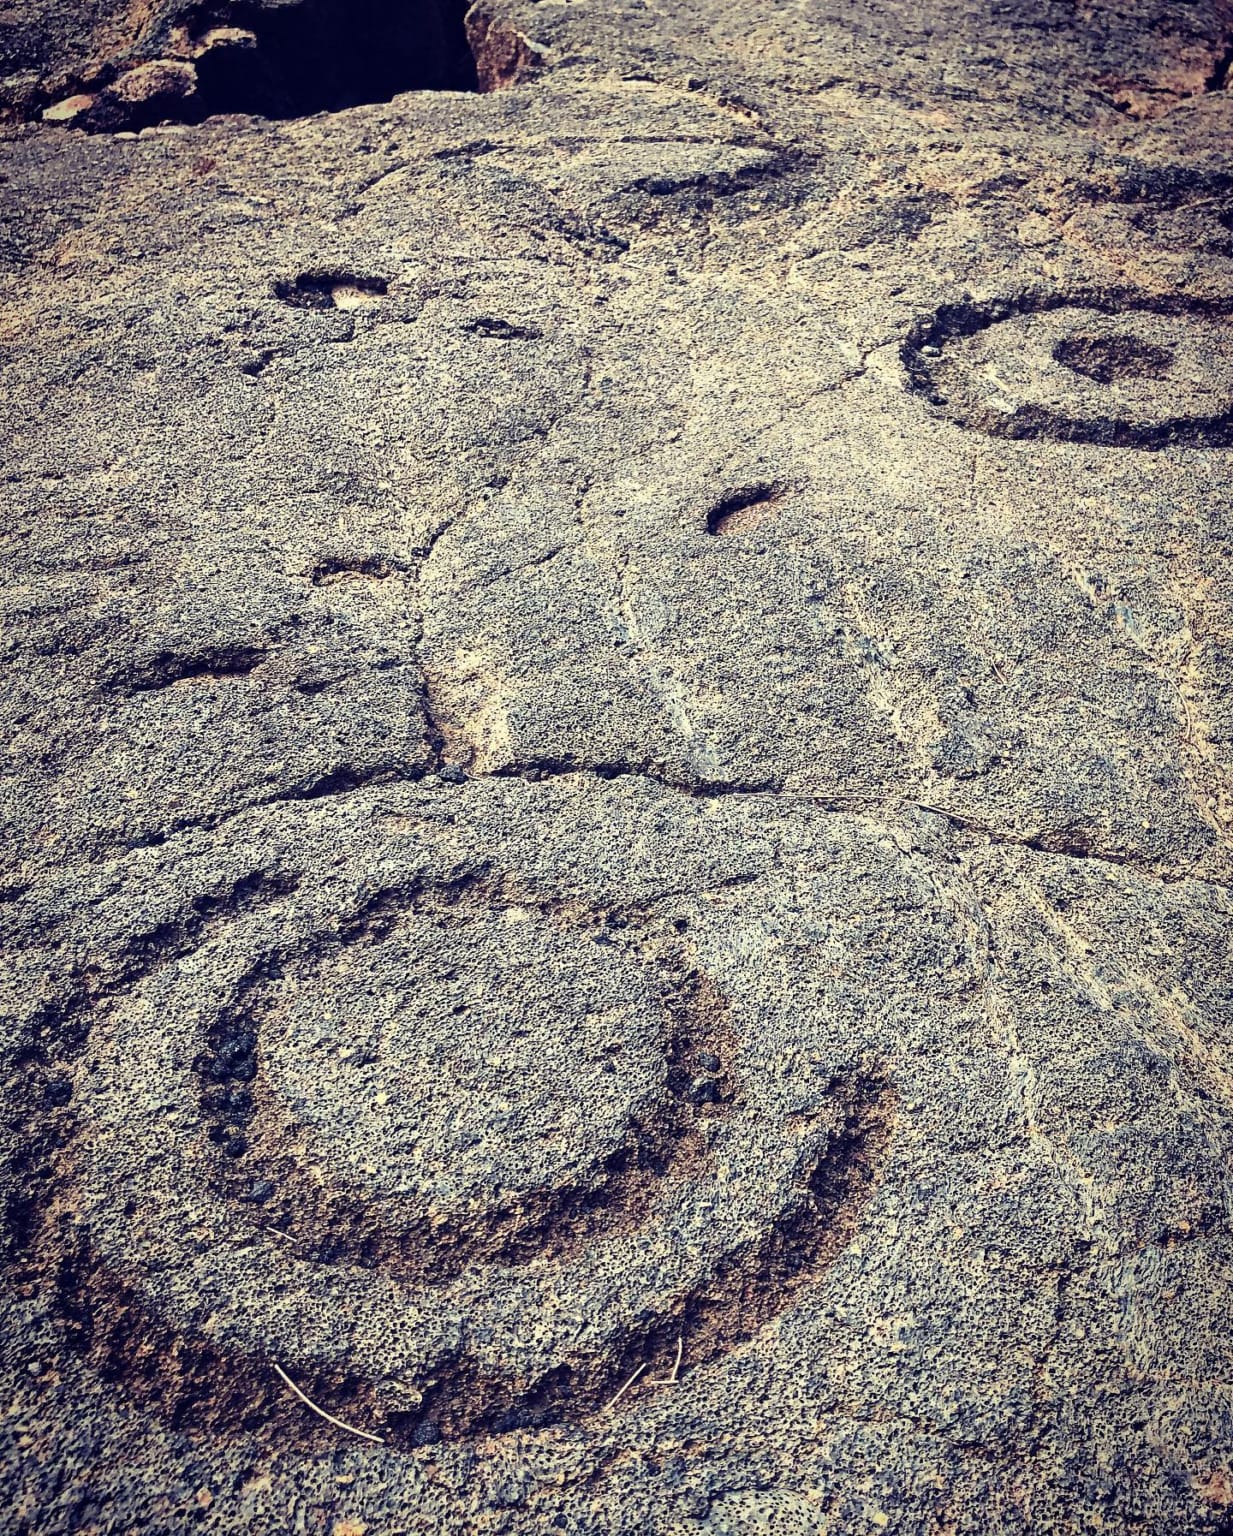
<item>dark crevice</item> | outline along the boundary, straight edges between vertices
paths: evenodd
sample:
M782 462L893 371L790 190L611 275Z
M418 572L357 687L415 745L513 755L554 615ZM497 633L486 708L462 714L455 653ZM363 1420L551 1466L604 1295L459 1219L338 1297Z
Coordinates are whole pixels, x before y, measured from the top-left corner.
M1228 89L1230 82L1230 73L1233 69L1233 42L1230 42L1216 60L1210 73L1204 83L1204 93L1212 93Z
M155 0L142 33L127 50L69 68L8 107L19 116L35 116L95 132L135 131L164 121L197 122L217 114L240 113L283 119L389 101L403 92L422 90L473 92L486 87L472 49L467 20L468 0L211 0ZM491 53L487 31L472 17L471 32Z
M289 789L265 803L276 803L313 800L345 794L373 785L404 780L408 775L388 765L367 770L350 765L343 765L300 787Z
M751 782L723 781L677 777L646 763L605 762L584 762L568 758L531 760L474 777L521 778L529 782L538 782L557 777L587 774L608 781L628 776L650 780L678 793L698 798L717 798L729 795L763 795L784 793L783 782L773 777Z
M844 797L794 789L774 780L750 783L680 779L644 763L588 763L567 759L542 759L478 773L450 756L460 748L443 730L429 691L423 696L430 761L396 768L388 764L368 769L346 764L304 785L291 788L214 817L181 820L140 843L130 841L108 845L96 858L111 858L138 847L162 844L172 838L203 831L215 832L240 817L290 803L345 797L371 788L433 784L463 785L473 780L521 779L530 785L558 778L591 778L605 782L625 778L640 778L697 801L729 797L788 797L826 813L850 816L897 814L905 805L940 816L960 831L979 834L993 843L1124 867L1167 883L1193 878L1218 887L1226 884L1217 876L1188 869L1167 869L1132 852L1095 847L1083 828L1047 830L1034 834L1018 834L935 804L912 800L884 803L871 796Z
M214 832L242 816L280 805L344 796L370 787L419 782L431 769L422 765L392 765L388 763L367 769L352 765L342 765L310 781L243 804L233 810L202 817L180 816L164 827L141 835L127 834L102 843L83 861L87 864L109 861L138 849L162 846L174 838L204 832ZM311 686L300 691L311 693L318 690Z
M1023 848L1030 851L1128 869L1139 877L1155 877L1164 885L1191 879L1225 889L1226 882L1211 874L1202 874L1188 869L1172 870L1143 858L1133 852L1097 847L1083 827L1071 827L1033 833L1018 833L999 829L982 820L957 811L921 801L910 801L916 808L941 817L958 831L978 835L994 846Z
M468 0L329 0L303 0L298 5L226 4L201 7L198 36L208 39L212 30L248 32L252 40L223 41L204 50L196 64L203 115L219 112L250 112L269 117L290 117L389 100L405 90L477 90L477 76L463 23Z

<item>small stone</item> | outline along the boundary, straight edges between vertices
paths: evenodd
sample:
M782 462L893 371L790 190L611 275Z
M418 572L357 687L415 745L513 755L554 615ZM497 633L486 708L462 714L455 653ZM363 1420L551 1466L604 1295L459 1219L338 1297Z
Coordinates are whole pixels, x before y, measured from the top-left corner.
M718 1071L721 1064L718 1056L710 1052L699 1052L696 1059L698 1067L702 1072L713 1073Z
M195 68L186 62L160 60L138 66L122 75L108 87L106 93L111 99L129 105L142 105L157 102L181 102L196 92L197 80Z
M52 105L42 111L42 119L49 123L71 123L94 106L97 98L89 94L77 94Z
M200 53L206 53L216 49L224 48L256 49L258 42L256 34L248 29L231 26L217 26L207 31L200 41Z

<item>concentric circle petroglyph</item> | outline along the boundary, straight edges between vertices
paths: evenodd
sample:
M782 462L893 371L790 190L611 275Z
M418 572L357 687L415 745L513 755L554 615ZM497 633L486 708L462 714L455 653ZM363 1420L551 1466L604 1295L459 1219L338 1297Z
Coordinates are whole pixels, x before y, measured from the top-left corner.
M0 1505L15 1536L425 1536L1145 1533L1233 1536L1233 563L1233 215L1231 5L590 0L30 0L0 9L0 240L5 654L0 1010L0 1374L6 1443ZM466 13L475 60L403 69L416 15Z
M1101 296L1038 294L1008 300L947 305L915 330L902 355L912 381L949 418L997 437L1042 438L1156 449L1171 443L1213 448L1233 442L1233 320L1224 306L1159 300L1140 294Z
M73 1101L92 1129L68 1157L94 1267L129 1296L131 1326L157 1328L224 1365L276 1361L321 1392L356 1400L396 1438L474 1433L582 1417L606 1404L629 1373L664 1358L688 1336L694 1366L726 1351L785 1305L824 1251L835 1212L863 1198L869 1169L862 1158L845 1171L837 1154L881 1135L862 1119L884 1085L845 1077L818 1084L816 1112L801 1114L801 1088L782 1072L769 1041L734 1036L723 1000L671 936L640 920L543 895L512 897L489 878L454 883L429 881L339 912L319 893L297 893L232 921L189 956L138 983L79 1059Z

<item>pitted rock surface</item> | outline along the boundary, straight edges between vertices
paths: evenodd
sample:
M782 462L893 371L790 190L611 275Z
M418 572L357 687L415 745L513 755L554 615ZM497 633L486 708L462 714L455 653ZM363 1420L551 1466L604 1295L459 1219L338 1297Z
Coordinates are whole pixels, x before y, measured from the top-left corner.
M4 557L3 984L3 1505L16 1532L592 1533L1124 1533L1225 1536L1233 1529L1233 794L1233 96L1231 7L680 2L117 4L102 1L0 12L0 397Z

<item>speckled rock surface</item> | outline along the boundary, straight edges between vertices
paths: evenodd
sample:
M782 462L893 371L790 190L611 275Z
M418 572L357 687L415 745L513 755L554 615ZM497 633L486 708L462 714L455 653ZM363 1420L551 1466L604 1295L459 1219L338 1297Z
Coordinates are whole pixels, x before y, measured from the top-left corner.
M413 32L373 46L368 9L312 4L99 4L0 11L0 442L3 446L3 1124L2 1524L17 1532L526 1533L1230 1536L1233 1531L1233 151L1233 9L1227 5L859 4L512 0L408 8Z

